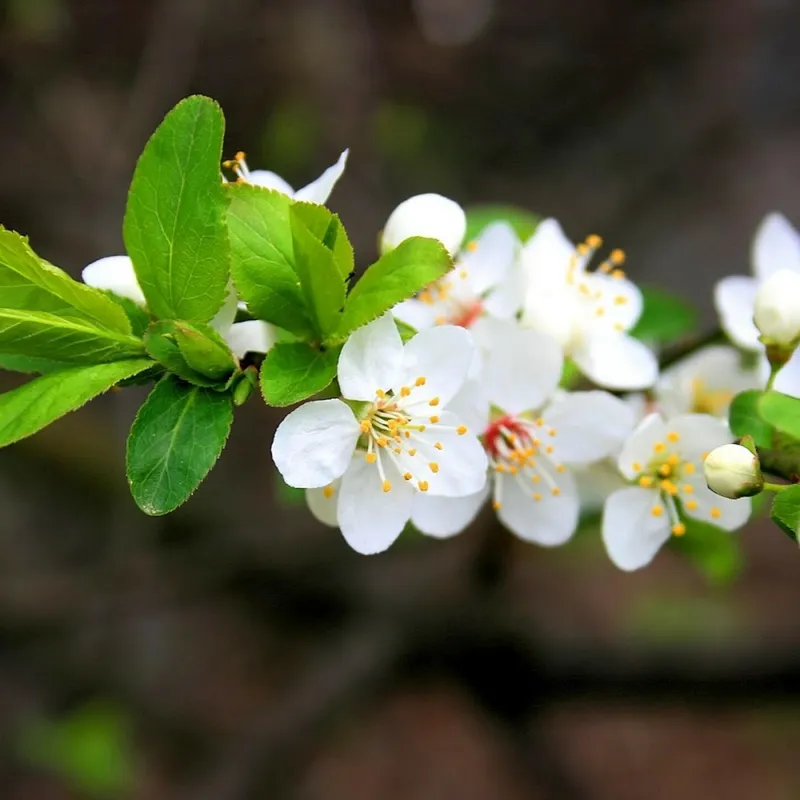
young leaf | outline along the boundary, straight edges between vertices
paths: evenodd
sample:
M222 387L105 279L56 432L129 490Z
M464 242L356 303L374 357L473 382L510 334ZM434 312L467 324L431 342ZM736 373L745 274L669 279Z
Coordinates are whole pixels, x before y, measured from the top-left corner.
M36 357L13 354L0 353L0 369L27 374L44 374L72 367L72 363Z
M800 441L800 399L777 392L771 391L761 395L758 405L758 410L762 418L776 429Z
M342 347L334 347L321 352L303 343L278 343L271 349L262 365L261 374L261 387L263 396L267 404L274 406L288 406L302 401L321 391L331 383L336 375L339 354Z
M227 379L238 367L238 363L224 340L215 329L206 324L194 324L183 322L176 322L174 328L174 336L178 346L189 367L208 377L219 381Z
M96 327L92 322L76 317L63 317L49 313L4 308L0 308L0 352L8 354L21 355L73 363L103 363L138 357L144 354L142 341L130 335Z
M347 297L343 316L336 334L337 340L344 340L349 333L377 318L398 303L409 298L426 286L442 277L452 266L452 262L445 248L436 240L419 237L412 237L404 241L368 268Z
M149 355L166 369L188 382L201 387L215 387L219 384L219 380L205 375L190 366L177 341L175 329L177 322L170 320L160 320L150 325L144 337L144 344Z
M776 494L771 509L771 518L789 537L797 542L800 531L800 485L793 485Z
M103 292L75 281L63 271L41 260L29 247L27 239L0 226L0 304L3 308L45 312L65 317L78 318L91 321L95 326L119 333L131 334L131 327L123 310Z
M295 205L290 210L290 222L292 233L294 256L294 266L301 283L306 300L306 305L311 311L315 332L324 339L334 332L338 326L344 305L346 288L345 281L336 265L333 252L308 229L302 220L303 214Z
M207 97L195 96L184 100L171 110L148 142L137 164L130 189L123 227L125 243L150 311L158 317L208 322L223 305L228 280L230 256L225 221L227 196L223 189L220 167L225 120L218 105Z
M243 183L226 186L230 199L228 222L231 250L231 273L240 296L247 302L250 312L256 317L278 326L304 339L309 339L313 334L313 326L306 302L294 264L294 255L289 217L290 199L282 193Z
M292 206L292 212L298 217L314 236L333 252L335 263L343 280L347 281L354 270L354 252L346 232L338 216L329 211L326 207L316 204L294 202Z
M740 393L733 399L729 411L729 425L733 434L739 437L751 435L758 447L767 448L771 447L773 442L774 428L762 418L759 409L760 400L763 393L757 390L751 390Z
M662 343L674 341L692 333L696 329L698 322L698 313L696 309L680 297L662 289L648 286L641 286L644 303L643 313L635 326L631 331L631 335L641 340Z
M78 408L118 383L148 369L153 363L148 359L138 359L91 366L72 367L36 378L20 387L0 395L0 447L13 443L37 432L64 415Z
M468 242L476 239L487 226L495 222L505 222L512 226L521 241L526 242L533 234L538 226L541 218L528 210L507 205L496 205L490 204L476 206L466 209L467 223L467 228L464 241Z
M165 376L154 388L140 409L133 423L127 445L127 474L133 496L138 506L148 515L161 515L170 512L186 501L206 476L219 457L230 432L233 415L232 396L180 382L175 376Z

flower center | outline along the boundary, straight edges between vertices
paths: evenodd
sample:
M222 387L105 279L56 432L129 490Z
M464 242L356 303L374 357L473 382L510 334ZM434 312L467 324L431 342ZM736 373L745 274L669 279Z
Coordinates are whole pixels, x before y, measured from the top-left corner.
M508 476L516 481L525 493L529 493L534 501L541 502L545 491L556 497L562 493L558 483L558 475L565 472L565 466L553 462L554 446L550 443L557 433L555 429L547 426L541 418L530 420L512 416L503 416L491 422L483 433L484 446L489 457L490 467L499 476ZM502 480L494 481L494 508L499 509L502 504Z
M439 313L434 321L438 325L449 324L469 328L479 319L483 312L483 303L481 298L475 295L468 284L469 273L465 266L457 266L453 271L429 286L418 295L419 300L431 306L436 306Z
M240 151L235 154L233 159L223 162L222 167L233 171L237 177L237 181L241 182L245 182L249 181L250 175L250 171L246 162L246 154Z
M671 523L672 533L678 537L686 532L686 526L681 520L676 501L680 501L685 509L692 511L698 509L698 503L694 496L694 486L686 480L697 473L698 465L692 460L684 459L680 445L680 435L672 430L666 437L666 441L658 441L653 446L653 455L647 463L634 462L631 467L636 474L636 481L640 487L658 490L658 496L650 512L653 517L661 517L666 513ZM713 521L721 517L721 510L716 506L709 508L709 516Z
M691 411L695 413L703 413L718 417L725 417L735 393L729 390L713 389L706 386L701 378L695 378L691 385L691 398L692 404Z

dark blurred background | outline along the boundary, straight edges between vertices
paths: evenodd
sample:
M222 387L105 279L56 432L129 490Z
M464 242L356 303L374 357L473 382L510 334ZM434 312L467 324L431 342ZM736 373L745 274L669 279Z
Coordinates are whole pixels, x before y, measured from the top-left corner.
M101 400L2 454L0 461L0 797L4 800L118 799L195 800L483 799L797 798L800 790L796 745L800 732L800 554L776 529L758 522L739 535L745 554L704 572L668 551L638 575L621 574L608 562L595 530L555 552L520 544L487 517L447 543L405 535L387 555L365 558L350 552L338 533L315 525L297 494L279 484L268 456L277 415L255 400L242 410L221 463L187 506L165 519L149 519L135 509L124 478L124 436L140 397L131 390ZM800 224L800 3L783 0L3 0L0 8L0 222L30 236L38 253L74 274L94 258L122 251L120 228L128 181L142 144L172 104L193 91L217 97L228 116L227 155L244 148L251 167L274 169L296 186L305 185L349 146L351 162L330 203L348 226L362 266L374 256L376 233L395 204L414 192L439 191L464 203L507 202L560 218L575 240L595 231L627 251L633 277L692 295L712 326L711 286L722 275L748 270L751 235L763 214L777 208Z

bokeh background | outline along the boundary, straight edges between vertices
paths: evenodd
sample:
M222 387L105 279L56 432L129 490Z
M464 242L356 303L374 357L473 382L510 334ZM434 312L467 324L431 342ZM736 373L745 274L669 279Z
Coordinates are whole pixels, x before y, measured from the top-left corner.
M590 800L800 797L797 743L800 732L800 553L774 528L757 522L737 536L743 548L702 569L669 551L635 576L615 571L592 530L557 552L522 545L486 516L458 538L442 543L407 535L387 554L366 559L350 552L338 534L314 524L297 495L277 481L267 453L278 416L254 400L240 412L223 460L188 505L166 519L145 518L128 497L124 473L124 434L141 397L133 390L104 398L0 456L0 796L3 800L140 799L157 800L549 799ZM414 192L439 191L465 203L506 202L558 217L575 240L595 231L627 251L633 278L684 292L700 305L708 328L714 324L709 290L725 274L748 271L751 235L763 214L777 208L800 224L800 4L786 0L6 0L0 4L0 221L30 236L39 253L77 276L86 262L121 250L121 223L128 181L142 144L171 105L193 91L217 97L227 114L227 154L246 149L251 167L271 168L302 186L350 146L349 166L330 203L348 226L362 267L375 255L376 233L394 205Z

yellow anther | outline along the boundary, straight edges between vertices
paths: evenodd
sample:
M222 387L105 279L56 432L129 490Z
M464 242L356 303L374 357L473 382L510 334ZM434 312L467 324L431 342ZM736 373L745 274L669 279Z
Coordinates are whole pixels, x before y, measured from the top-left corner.
M614 305L624 305L628 302L628 298L623 295L618 295L613 298Z
M545 449L545 451L547 454L551 454L555 451L554 450L553 446L548 445Z
M511 475L517 475L519 471L518 467L513 465L509 466L509 471Z
M443 446L440 441L439 443L438 440L434 445L434 447L438 450L443 450Z
M638 483L640 487L644 488L648 488L653 485L654 479L650 476L645 475L645 476L640 477Z
M705 451L701 456L701 461L704 462L708 457L710 453L710 451Z
M435 474L439 472L439 464L436 462L430 462L429 465L430 470Z
M434 415L429 418L430 423L432 424L436 424L440 421L440 417L436 415Z
M466 246L466 250L470 252L474 252L478 250L478 245L477 241L473 241L475 240L469 242Z
M553 487L551 490L552 495L554 496L558 496L562 493L559 487Z
M492 504L492 508L496 511L501 510L499 509L503 506L502 505L499 501L495 500L493 500Z
M403 451L402 452L402 448L393 448L393 452L397 455L401 455Z
M632 470L635 472L641 472L643 468L640 462L633 462L632 466Z
M462 280L467 278L468 276L468 272L465 268L459 271L459 276Z
M400 392L401 397L408 397L411 393L411 389L407 386L402 386Z
M625 278L625 272L620 269L614 269L611 273L611 278L619 280Z
M370 432L371 428L371 423L367 420L361 420L360 425L361 432L365 434Z
M683 465L683 472L688 475L694 474L696 470L695 464L688 462Z
M446 316L441 315L436 317L434 321L437 326L445 325L448 321Z
M429 401L429 405L434 407L439 405L440 401L440 399L438 396L433 398Z
M659 474L663 477L667 477L671 475L672 467L668 464L662 464L658 470Z
M665 447L666 447L664 443L659 441L654 444L653 447L654 452L658 453L662 453L665 449Z
M333 486L329 485L323 488L323 495L326 499L330 499L333 495L335 490Z
M467 427L463 425L462 425L458 427L456 431L458 435L463 435L467 433Z
M535 474L531 476L531 481L535 484L539 484L541 481L541 476L537 474Z
M419 425L417 429L420 433L424 432L426 430L426 426L424 425Z
M698 502L694 500L690 500L685 503L686 508L691 511L696 510L698 506Z
M600 317L604 316L605 314L605 308L601 307L598 307L595 311L595 316Z
M673 431L672 431L667 434L667 438L670 442L675 443L679 441L680 440L680 436L677 432Z
M392 486L390 481L386 480L384 480L382 485L383 493L387 493L391 490Z
M671 481L664 480L659 483L659 488L671 496L676 496L679 491L677 486Z
M412 480L413 476L410 472L405 472L403 475L404 480L408 481Z
M424 481L420 480L417 485L419 490L423 492L427 492L429 488L429 485L427 481Z
M602 246L603 240L599 235L593 234L587 237L585 241L586 245L591 248L596 249Z
M563 473L567 470L563 464L560 464L556 466L556 471L559 473Z
M682 491L687 494L691 494L695 491L694 490L693 486L689 484L684 484L682 487Z
M610 254L609 258L614 265L621 266L625 262L626 258L624 251L620 249L614 249Z
M663 506L659 505L654 505L651 510L651 515L654 517L661 517L664 512Z
M541 494L537 492L532 495L534 501L539 502L543 499Z
M500 463L499 463L494 466L495 473L502 473L506 472L506 468L504 464Z
M719 519L721 516L721 509L715 506L710 509L710 514L713 519Z
M416 455L417 450L416 448L412 448L407 451L408 455L412 457Z
M548 431L548 435L552 437L555 437L557 434L557 430L554 428L550 428Z
M377 457L376 453L372 452L365 453L365 461L369 464L373 464L377 461Z
M684 523L677 523L672 526L672 531L673 535L678 536L683 536L686 532L686 527Z
M625 326L620 322L616 322L612 325L614 329L621 332L625 330Z
M589 248L586 243L581 243L576 246L577 255L584 256L588 254Z
M381 389L378 389L376 393L377 397L381 399L385 399L387 395L385 391Z
M415 386L420 387L426 384L426 377L422 376L419 376L415 381Z
M388 439L386 437L380 436L376 441L377 446L382 447L380 448L386 447L388 443Z
M674 467L679 465L681 459L675 454L671 454L667 460L667 464Z

